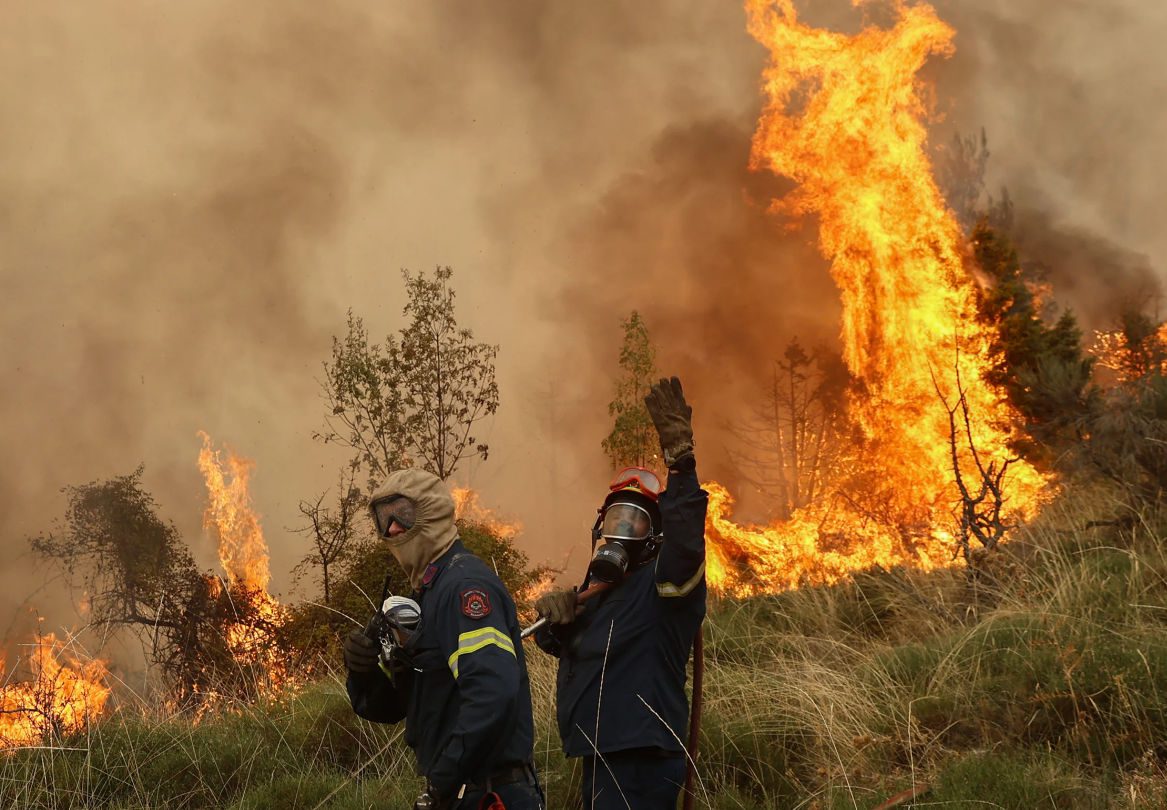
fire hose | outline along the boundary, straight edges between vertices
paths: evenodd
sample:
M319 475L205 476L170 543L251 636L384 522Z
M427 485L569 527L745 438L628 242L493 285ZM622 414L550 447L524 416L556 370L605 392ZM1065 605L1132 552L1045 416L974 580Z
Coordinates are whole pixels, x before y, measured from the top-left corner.
M703 629L699 626L693 642L693 653L694 657L693 674L692 704L687 745L687 762L684 794L683 810L692 810L695 794L693 788L698 750L701 716L704 666L703 643ZM612 583L598 582L579 592L577 596L577 602L584 602L612 587ZM547 625L550 619L542 617L531 625L521 631L521 638L525 640Z

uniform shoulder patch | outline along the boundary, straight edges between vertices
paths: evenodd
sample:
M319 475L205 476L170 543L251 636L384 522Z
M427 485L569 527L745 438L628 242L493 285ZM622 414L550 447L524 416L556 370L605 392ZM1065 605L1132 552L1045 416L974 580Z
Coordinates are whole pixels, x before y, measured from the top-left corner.
M481 619L491 614L491 605L488 595L483 589L471 588L462 591L460 596L461 600L461 609L464 615L473 619Z

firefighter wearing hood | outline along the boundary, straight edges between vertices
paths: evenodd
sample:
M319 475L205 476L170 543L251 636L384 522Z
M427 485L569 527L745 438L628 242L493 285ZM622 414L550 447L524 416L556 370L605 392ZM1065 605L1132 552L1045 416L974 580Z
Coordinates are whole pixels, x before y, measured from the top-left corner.
M595 553L581 590L596 582L609 582L613 587L584 603L577 602L577 589L554 591L538 600L535 607L552 623L535 636L540 648L559 658L557 685L557 720L566 756L583 758L582 795L585 810L674 809L684 781L686 764L684 748L689 710L685 689L686 665L706 608L704 529L708 495L700 488L695 470L690 410L677 377L654 384L646 400L670 473L663 493L655 473L641 468L624 469L612 480L593 533Z
M367 720L384 723L406 722L405 741L415 751L419 773L427 778L427 788L416 808L533 810L543 805L533 766L533 726L529 685L514 603L500 579L482 560L467 550L458 537L453 499L442 480L423 470L409 469L392 473L370 500L370 513L378 533L403 568L414 591L411 600L394 597L364 631L353 631L344 644L348 694L354 711Z

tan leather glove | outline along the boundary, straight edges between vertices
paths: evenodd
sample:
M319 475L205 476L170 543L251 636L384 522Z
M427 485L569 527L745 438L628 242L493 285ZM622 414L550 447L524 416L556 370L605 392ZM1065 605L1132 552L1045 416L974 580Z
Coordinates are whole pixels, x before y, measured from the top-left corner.
M540 616L544 616L553 624L568 624L575 620L578 614L578 598L575 589L562 589L549 592L538 598L535 603L536 609Z
M665 462L667 466L672 467L679 462L691 457L693 453L693 435L691 422L692 408L686 403L679 378L675 376L667 380L663 378L653 385L645 400L646 408L656 428Z

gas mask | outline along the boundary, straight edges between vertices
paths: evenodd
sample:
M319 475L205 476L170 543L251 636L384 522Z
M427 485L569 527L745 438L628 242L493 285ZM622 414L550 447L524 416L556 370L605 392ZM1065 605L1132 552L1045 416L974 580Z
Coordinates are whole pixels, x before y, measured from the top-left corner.
M392 679L394 675L411 667L412 663L404 648L420 621L420 609L416 601L406 597L387 595L387 586L383 595L382 607L374 615L365 631L366 635L376 640L380 647L378 664L382 671Z
M656 503L660 490L659 480L651 471L641 468L629 468L619 472L610 486L610 492L603 505L593 531L594 556L589 566L589 576L596 581L614 584L620 582L628 573L654 559L663 539L660 528L660 513Z

